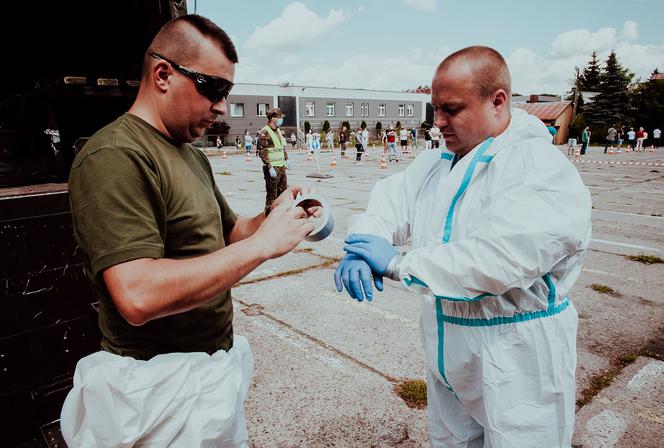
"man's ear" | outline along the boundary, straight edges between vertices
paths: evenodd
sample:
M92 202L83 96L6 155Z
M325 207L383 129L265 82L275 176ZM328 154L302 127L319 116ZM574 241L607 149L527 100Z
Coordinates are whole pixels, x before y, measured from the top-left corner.
M163 61L160 61L154 65L152 72L154 81L157 86L161 91L165 92L168 88L169 82L169 78L171 70L170 65Z
M496 112L500 112L507 107L509 107L508 103L508 99L507 92L502 89L498 89L493 96L493 106Z

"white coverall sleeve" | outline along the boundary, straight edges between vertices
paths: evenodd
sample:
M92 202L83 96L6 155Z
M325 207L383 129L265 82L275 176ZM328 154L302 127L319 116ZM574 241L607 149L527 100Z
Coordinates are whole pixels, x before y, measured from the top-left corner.
M575 168L566 162L547 157L534 161L539 156L533 153L507 161L511 165L500 176L502 184L496 191L488 193L491 200L480 216L473 218L471 225L464 238L430 247L422 247L409 252L396 268L400 278L415 286L419 283L413 277L426 284L434 295L449 298L481 299L485 294L500 295L513 288L527 289L561 260L587 249L590 237L591 203L589 194ZM462 200L458 207L465 207Z

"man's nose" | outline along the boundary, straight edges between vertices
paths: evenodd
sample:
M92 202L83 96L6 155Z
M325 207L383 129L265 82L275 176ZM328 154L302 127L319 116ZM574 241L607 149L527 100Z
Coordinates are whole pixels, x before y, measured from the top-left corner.
M213 112L219 115L226 115L227 111L227 105L226 98L223 98L223 99L217 102L212 104L211 109Z
M441 110L435 112L434 117L434 123L438 128L442 128L446 126L447 126L448 122L446 114L445 115Z

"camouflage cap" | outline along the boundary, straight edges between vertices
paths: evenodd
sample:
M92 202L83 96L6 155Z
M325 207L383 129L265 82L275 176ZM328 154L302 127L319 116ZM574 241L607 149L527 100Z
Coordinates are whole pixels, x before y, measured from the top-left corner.
M279 108L273 108L269 110L266 115L268 119L270 119L274 117L283 117L285 116Z

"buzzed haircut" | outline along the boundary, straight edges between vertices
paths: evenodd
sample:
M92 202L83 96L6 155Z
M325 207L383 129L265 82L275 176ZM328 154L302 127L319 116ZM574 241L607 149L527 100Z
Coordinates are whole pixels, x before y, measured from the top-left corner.
M151 53L158 53L181 65L187 66L196 62L200 57L200 40L205 37L217 45L231 62L238 63L238 57L234 44L226 32L210 20L200 15L191 14L178 17L166 23L155 36L144 56L142 72L142 76L146 75L152 61Z
M484 46L471 46L457 51L445 58L439 65L436 71L436 75L456 62L463 60L469 64L472 70L474 87L478 95L482 98L486 98L490 96L498 90L503 89L506 93L509 99L511 95L511 76L506 62L503 57L499 52L492 48Z

